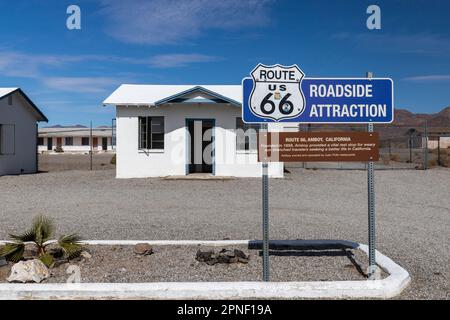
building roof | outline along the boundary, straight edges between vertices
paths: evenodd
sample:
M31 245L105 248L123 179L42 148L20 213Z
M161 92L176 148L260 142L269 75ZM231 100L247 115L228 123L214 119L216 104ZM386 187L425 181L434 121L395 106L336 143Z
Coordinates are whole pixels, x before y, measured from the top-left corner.
M191 94L197 91L208 96L212 96L213 99L223 100L228 103L241 105L242 101L242 87L239 85L139 85L123 84L117 89L107 98L103 102L104 105L158 105L171 102L179 102L174 99L178 99L185 95Z
M18 93L22 96L33 110L37 116L37 118L36 116L37 121L43 121L48 122L47 118L39 109L28 97L20 88L14 87L16 88L0 88L0 99L1 99L10 95L17 92Z
M47 128L39 128L38 133L39 137L90 137L90 128L70 127L49 127ZM111 127L98 127L92 129L93 136L98 137L112 137L112 131Z

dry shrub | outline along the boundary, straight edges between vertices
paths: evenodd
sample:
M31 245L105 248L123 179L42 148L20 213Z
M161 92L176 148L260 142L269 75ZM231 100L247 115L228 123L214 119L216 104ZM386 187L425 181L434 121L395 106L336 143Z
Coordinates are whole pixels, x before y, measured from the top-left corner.
M437 165L437 160L433 159L432 159L428 161L428 167L433 167Z
M400 160L400 156L397 154L391 154L390 156L390 160L393 161L399 162Z

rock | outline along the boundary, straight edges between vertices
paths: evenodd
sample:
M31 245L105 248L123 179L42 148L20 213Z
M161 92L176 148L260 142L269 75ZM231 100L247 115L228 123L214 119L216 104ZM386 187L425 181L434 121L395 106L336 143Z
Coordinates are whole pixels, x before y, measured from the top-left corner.
M68 259L62 258L58 259L55 259L54 262L53 268L59 267L60 266L64 264L69 262Z
M38 253L36 249L34 248L26 248L24 249L23 258L26 260L31 260L35 259L38 255Z
M209 265L215 265L216 263L227 264L240 262L243 263L248 263L249 259L249 256L245 255L245 253L240 250L235 249L234 251L229 250L223 249L217 254L212 250L203 252L200 250L198 250L196 256L196 260L200 262L204 262Z
M249 261L249 255L247 255L241 250L236 249L235 248L234 253L239 262L244 263L248 263Z
M134 253L138 255L149 255L153 253L153 251L152 246L146 243L139 243L134 246Z
M92 256L89 252L85 251L83 251L80 253L80 257L81 257L85 259L91 259L92 257Z
M46 279L50 276L48 269L41 261L37 259L32 259L34 260L21 261L13 265L12 267L10 276L7 279L8 282L23 282L21 283L32 282L39 283Z

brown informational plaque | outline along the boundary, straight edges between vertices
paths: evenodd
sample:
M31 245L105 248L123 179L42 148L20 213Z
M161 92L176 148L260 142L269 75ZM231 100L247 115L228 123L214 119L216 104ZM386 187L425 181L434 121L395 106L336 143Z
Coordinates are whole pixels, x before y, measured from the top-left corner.
M267 134L261 133L258 137L258 161L273 162L342 162L347 161L360 162L379 161L379 138L378 133L360 132L280 132L278 133L272 132Z

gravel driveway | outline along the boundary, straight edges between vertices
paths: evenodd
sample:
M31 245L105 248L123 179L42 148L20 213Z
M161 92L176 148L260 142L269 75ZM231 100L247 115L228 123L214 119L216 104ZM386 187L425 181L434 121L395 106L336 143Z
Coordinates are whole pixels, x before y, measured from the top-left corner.
M170 181L158 179L115 179L113 170L94 171L69 171L44 173L33 175L0 177L0 239L6 238L9 232L22 232L35 214L42 213L55 217L61 233L77 231L88 239L258 239L261 235L261 179L240 179L224 181ZM409 271L413 279L412 285L402 294L400 298L449 299L450 265L450 169L434 169L429 171L401 170L376 172L377 248ZM346 171L293 169L286 179L274 179L270 180L271 234L272 239L343 239L367 243L367 191L365 171Z

